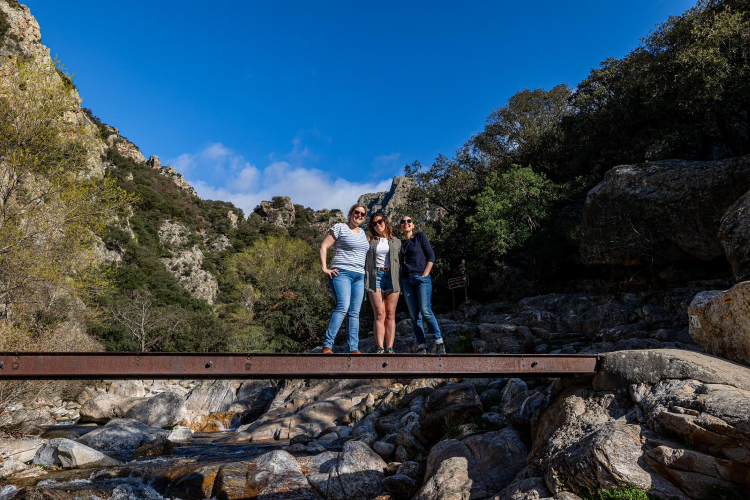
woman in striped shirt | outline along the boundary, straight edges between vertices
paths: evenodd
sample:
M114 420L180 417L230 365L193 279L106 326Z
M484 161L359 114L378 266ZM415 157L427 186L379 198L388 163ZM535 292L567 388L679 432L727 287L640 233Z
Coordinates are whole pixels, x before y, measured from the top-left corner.
M368 210L363 204L355 204L349 211L348 223L336 223L328 232L320 247L320 263L322 271L329 277L329 284L333 292L336 305L326 330L322 352L331 355L335 337L343 322L344 318L348 317L347 332L347 340L350 354L361 354L358 349L359 315L364 296L365 262L369 244L364 230L358 226L364 222ZM329 269L327 263L327 253L329 248L335 245L335 252Z

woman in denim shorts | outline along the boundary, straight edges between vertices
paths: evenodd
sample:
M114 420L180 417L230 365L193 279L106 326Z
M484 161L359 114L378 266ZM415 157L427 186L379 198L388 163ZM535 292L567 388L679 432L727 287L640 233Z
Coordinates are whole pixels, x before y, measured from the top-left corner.
M378 346L377 353L382 354L386 352L391 355L395 353L393 348L396 324L395 319L396 309L400 293L399 255L401 246L400 240L394 236L392 227L381 211L377 212L371 218L368 228L370 239L370 245L365 264L365 287L374 312L374 335Z

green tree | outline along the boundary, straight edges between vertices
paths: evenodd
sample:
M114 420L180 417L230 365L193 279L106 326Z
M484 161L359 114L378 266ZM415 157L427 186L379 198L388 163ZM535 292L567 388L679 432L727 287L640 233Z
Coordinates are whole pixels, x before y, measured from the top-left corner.
M550 209L559 196L559 187L541 174L535 173L531 168L515 166L503 175L491 174L486 185L479 194L473 198L476 204L476 213L467 219L471 232L472 240L478 247L497 255L505 254L514 247L523 244L550 214Z
M130 200L99 168L96 128L79 119L77 95L59 77L54 63L12 58L2 62L0 83L0 231L0 300L4 321L34 318L55 309L63 320L68 306L78 298L86 298L109 283L101 268L97 249L107 221L123 213Z

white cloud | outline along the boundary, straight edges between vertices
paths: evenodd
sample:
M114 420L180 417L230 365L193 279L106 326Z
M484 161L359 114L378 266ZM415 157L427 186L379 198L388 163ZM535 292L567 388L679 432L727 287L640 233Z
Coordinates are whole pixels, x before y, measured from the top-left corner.
M220 143L211 144L195 153L187 153L167 161L186 177L202 198L229 201L242 208L247 216L263 200L270 200L275 196L289 196L294 204L300 204L314 209L337 208L346 211L362 194L389 190L392 178L369 182L355 182L340 178L335 178L323 170L303 166L303 160L316 157L295 138L292 152L285 155L289 161L273 161L274 155L270 155L270 164L260 169L229 148Z
M387 155L384 154L375 157L373 161L373 166L377 168L389 167L395 165L399 161L401 157L401 153L394 153Z

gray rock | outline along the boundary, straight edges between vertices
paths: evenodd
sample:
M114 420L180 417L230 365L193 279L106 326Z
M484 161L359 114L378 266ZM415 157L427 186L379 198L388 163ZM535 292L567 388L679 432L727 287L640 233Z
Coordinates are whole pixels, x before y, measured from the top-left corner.
M339 453L329 451L314 456L306 457L301 457L297 459L309 482L312 486L323 498L327 498L328 485L330 473L335 469L338 459Z
M7 457L9 458L4 459L0 468L0 479L3 479L7 477L11 476L16 473L27 469L27 465L20 461L12 457Z
M470 436L462 441L454 440L442 441L433 447L428 455L425 476L425 483L415 497L415 500L487 498L497 494L509 485L526 464L526 450L516 431L507 428L500 431Z
M181 395L170 392L164 392L134 406L126 413L125 418L132 419L153 427L171 427L181 423L186 416L185 399Z
M266 498L276 500L304 500L318 497L311 487L294 457L285 451L277 450L263 455L249 462L237 462L223 465L219 468L216 478L215 488L217 498L224 499L259 498Z
M192 441L193 437L193 433L191 429L187 427L183 426L177 426L171 430L169 436L168 434L168 439L173 442L187 442Z
M393 456L395 452L396 446L395 444L388 443L381 441L377 441L373 443L372 447L375 452L384 459L386 460Z
M79 438L77 441L98 450L131 451L136 449L145 442L153 440L162 435L167 436L170 432L146 425L137 421L126 419L113 419L104 426L88 433Z
M384 481L384 487L394 500L407 500L413 497L419 487L419 483L412 477L405 475L398 474L388 477L386 477Z
M727 257L732 267L735 282L750 280L750 190L730 206L722 217L719 232L719 237Z
M94 423L105 423L114 418L123 418L130 409L137 404L143 401L143 398L122 396L116 394L105 393L97 395L93 398L86 401L81 407L79 411L80 414L79 423L93 422Z
M482 413L482 402L473 385L469 383L462 383L458 384L449 384L436 390L428 396L422 409L421 434L429 441L435 442L453 425L480 417Z
M30 438L0 438L0 459L7 460L12 459L22 463L29 462L34 459L37 450L48 440L37 437Z
M685 257L706 261L724 256L724 251L717 236L721 218L730 206L750 189L750 179L747 175L750 157L738 157L725 160L702 162L678 160L667 160L635 165L618 166L608 171L601 182L588 193L583 212L581 256L586 264L631 265L662 265L674 263Z
M364 443L357 441L348 441L339 455L335 469L331 470L327 490L327 496L328 500L369 499L377 497L382 493L386 467L386 463Z
M400 464L397 470L397 474L405 475L410 477L416 480L421 480L422 474L422 467L419 462L411 461L407 461Z
M493 500L538 500L551 498L552 494L548 489L543 478L539 477L531 477L527 478L514 480L508 487L501 491L499 495L493 498Z
M158 436L155 440L144 443L133 453L134 456L143 457L148 457L169 455L174 453L174 446L171 440L164 436Z
M119 462L96 450L77 442L63 438L57 438L51 440L40 448L37 452L33 460L34 464L49 467L59 466L65 468L79 468L117 465Z
M746 281L737 284L727 291L707 291L697 294L690 305L688 312L690 320L690 335L707 353L750 365L750 281Z

